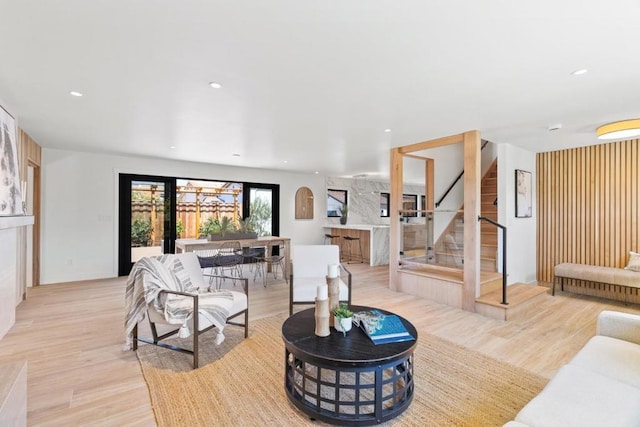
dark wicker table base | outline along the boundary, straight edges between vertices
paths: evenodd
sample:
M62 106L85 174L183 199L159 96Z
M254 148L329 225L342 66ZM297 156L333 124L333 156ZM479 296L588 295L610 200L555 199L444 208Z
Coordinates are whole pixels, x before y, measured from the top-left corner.
M289 399L300 409L312 418L335 424L355 426L374 425L396 417L406 409L411 402L414 390L413 375L413 354L409 355L403 359L389 364L363 368L352 368L325 366L319 366L304 360L286 351L286 363L285 386Z

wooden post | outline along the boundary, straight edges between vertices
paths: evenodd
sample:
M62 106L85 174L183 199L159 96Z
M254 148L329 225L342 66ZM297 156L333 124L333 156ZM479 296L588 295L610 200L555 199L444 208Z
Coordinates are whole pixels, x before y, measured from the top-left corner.
M199 237L199 231L201 218L200 207L200 194L202 190L202 188L197 187L195 193L195 218L196 236Z
M151 208L150 206L151 211L150 215L151 219L151 226L152 230L151 235L151 246L155 246L156 237L158 234L156 229L157 227L157 218L156 199L156 195L157 185L150 185L150 198Z
M389 243L389 286L391 290L397 290L398 284L398 269L400 257L401 245L401 235L402 231L400 223L400 216L399 212L402 206L403 184L403 157L399 148L392 148L390 151L390 189L389 212L390 220Z
M480 227L478 219L480 212L481 156L481 139L478 131L471 131L463 133L464 173L464 252L462 306L463 310L475 312L475 298L479 295L480 277Z

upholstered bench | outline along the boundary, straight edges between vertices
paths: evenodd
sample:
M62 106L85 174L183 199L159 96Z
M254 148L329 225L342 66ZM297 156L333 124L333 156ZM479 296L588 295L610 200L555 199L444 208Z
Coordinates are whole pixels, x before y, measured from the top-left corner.
M555 288L556 282L560 281L561 289L564 291L565 280L571 279L617 287L624 289L625 301L626 303L627 290L635 291L636 296L640 287L640 272L632 270L620 268L596 266L571 263L563 263L555 266L554 273L554 278L552 286L552 295L555 295Z

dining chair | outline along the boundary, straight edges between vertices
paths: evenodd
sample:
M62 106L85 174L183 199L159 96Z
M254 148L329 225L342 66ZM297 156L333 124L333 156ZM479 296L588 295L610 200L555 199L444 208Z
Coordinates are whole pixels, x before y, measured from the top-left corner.
M223 276L239 278L243 277L241 266L243 261L242 247L239 241L224 241L221 245L216 254L214 261L215 266L218 270L217 273L219 276ZM235 287L235 280L233 280L234 285Z
M285 249L284 242L280 241L266 246L265 255L256 257L256 260L260 263L255 266L261 270L258 274L263 276L263 284L265 288L267 285L267 273L270 268L274 276L274 280L277 279L278 266L286 283L289 283L285 273ZM255 281L255 274L254 279Z

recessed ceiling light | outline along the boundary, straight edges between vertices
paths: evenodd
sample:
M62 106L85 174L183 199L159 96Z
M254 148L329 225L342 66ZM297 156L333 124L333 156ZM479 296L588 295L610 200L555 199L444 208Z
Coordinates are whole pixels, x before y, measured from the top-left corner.
M77 97L82 97L83 95L82 93L75 91L71 91L68 93L72 96Z
M389 133L391 132L391 129L388 128L384 130L384 132Z
M589 71L586 69L579 69L572 72L571 71L571 75L572 75L576 76L585 74Z
M319 171L315 171L314 174L317 174L315 175L319 174Z
M240 157L240 154L238 153L233 153L232 156L236 157Z
M209 85L211 87L217 89L221 88L223 86L220 83L216 82L210 82Z
M287 164L288 162L288 160L284 160L283 163Z
M169 148L173 150L173 149L177 148L174 146L170 146Z

